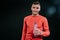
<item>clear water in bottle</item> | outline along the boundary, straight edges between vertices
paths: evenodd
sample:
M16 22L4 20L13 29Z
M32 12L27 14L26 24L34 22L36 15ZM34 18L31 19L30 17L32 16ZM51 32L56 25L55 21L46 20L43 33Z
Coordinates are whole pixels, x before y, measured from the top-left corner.
M35 21L34 26L34 30L38 29L37 28L37 23ZM34 36L35 37L37 37L35 33Z

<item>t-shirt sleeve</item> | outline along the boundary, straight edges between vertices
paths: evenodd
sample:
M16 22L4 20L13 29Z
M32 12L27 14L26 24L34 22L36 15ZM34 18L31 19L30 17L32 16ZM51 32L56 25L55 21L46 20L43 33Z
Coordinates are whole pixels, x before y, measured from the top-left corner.
M43 25L44 30L43 35L45 37L49 36L50 34L49 26L48 23L47 18L44 18Z
M26 30L26 18L24 18L23 26L22 35L22 36L21 40L25 40L27 28Z

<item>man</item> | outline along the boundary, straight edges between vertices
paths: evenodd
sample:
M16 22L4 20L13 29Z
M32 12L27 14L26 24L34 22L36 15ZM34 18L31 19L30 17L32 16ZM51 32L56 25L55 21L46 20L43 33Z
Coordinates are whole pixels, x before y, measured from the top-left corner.
M46 37L50 35L49 26L48 27L48 22L46 18L47 17L45 17L41 15L39 15L39 12L41 7L39 2L33 2L32 6L31 7L32 14L28 16L27 15L24 19L24 23L23 27L22 36L21 40L43 40L43 37Z

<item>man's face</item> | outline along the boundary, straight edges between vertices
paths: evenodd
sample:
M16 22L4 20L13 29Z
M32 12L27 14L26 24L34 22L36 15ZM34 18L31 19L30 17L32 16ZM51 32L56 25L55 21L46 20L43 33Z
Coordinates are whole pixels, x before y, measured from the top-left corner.
M40 5L38 4L34 5L36 4L32 4L31 10L33 14L38 14L40 10Z

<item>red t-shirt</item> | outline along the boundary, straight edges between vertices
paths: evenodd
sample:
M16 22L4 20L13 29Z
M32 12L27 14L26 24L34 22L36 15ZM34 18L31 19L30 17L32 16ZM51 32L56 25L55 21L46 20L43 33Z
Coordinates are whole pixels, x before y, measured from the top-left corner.
M29 16L27 16L24 18L23 31L22 31L22 37L21 40L43 40L43 38L42 37L46 37L50 35L49 26L48 26L48 22L47 20L46 17L39 15L38 16L29 15ZM34 22L36 22L38 26L38 28L43 31L43 35L39 35L38 37L35 37L33 35ZM44 31L43 31L44 30Z

